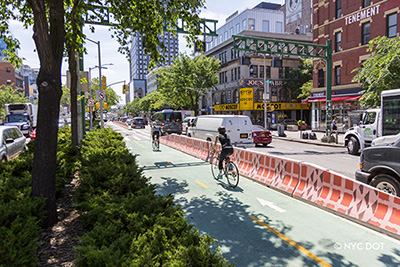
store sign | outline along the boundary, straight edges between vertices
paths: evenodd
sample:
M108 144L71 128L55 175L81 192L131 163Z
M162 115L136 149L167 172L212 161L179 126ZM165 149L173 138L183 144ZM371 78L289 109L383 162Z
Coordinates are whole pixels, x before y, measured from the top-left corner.
M369 8L363 10L349 16L345 17L345 21L346 25L349 25L355 22L357 22L373 16L379 14L380 4L377 4L379 5L369 7Z
M240 110L253 110L253 88L240 88L240 93L239 97L240 101Z
M217 111L235 111L239 110L239 104L235 103L236 104L225 104L215 105L214 110Z
M301 104L299 103L276 103L272 102L270 103L266 103L267 107L273 107L274 110L300 110L301 108ZM264 103L254 103L254 110L264 110ZM306 104L302 104L304 110L305 109L310 109L310 106Z
M244 85L248 87L264 87L264 79L245 79L244 81ZM267 81L270 81L270 87L281 87L282 85L282 80L273 80L267 79Z
M286 24L288 24L297 20L301 18L302 16L302 1L298 1L286 0Z

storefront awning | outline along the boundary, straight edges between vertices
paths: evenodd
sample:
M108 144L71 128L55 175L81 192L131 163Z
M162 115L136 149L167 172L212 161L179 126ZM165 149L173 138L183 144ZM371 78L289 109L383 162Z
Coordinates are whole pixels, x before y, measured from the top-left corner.
M358 95L354 96L332 96L332 101L339 101L350 100L354 100L358 99L363 95ZM309 103L316 102L326 102L326 97L322 97L324 98L309 98L308 101Z

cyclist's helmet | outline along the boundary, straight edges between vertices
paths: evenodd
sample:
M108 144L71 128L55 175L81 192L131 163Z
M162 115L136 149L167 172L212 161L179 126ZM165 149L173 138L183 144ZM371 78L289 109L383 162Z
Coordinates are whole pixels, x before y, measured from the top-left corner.
M220 126L218 127L218 131L220 134L224 134L226 131L226 130L225 126Z

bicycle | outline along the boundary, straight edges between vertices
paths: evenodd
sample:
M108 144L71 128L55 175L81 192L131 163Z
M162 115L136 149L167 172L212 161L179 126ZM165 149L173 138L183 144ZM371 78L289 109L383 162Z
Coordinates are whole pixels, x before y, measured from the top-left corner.
M159 150L160 145L159 136L157 135L155 135L153 139L153 135L151 138L152 138L152 146L153 150Z
M233 162L231 161L229 157L228 157L224 160L223 165L223 173L227 180L231 188L235 188L238 185L239 181L239 173L237 165ZM214 152L217 154L212 156L210 161L212 174L213 174L214 179L218 180L217 175L219 174L219 170L218 165L220 157L220 152Z

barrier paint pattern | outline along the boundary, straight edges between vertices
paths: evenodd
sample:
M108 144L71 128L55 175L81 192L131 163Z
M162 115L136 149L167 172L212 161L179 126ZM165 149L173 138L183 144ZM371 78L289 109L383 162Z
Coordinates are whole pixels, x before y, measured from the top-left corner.
M239 148L235 148L235 152L231 159L237 164L241 174L285 191L296 196L376 226L396 234L400 234L400 198L385 193L367 185L314 165L271 156L254 152ZM207 161L212 143L183 136L173 135L160 138L162 143L178 149Z

